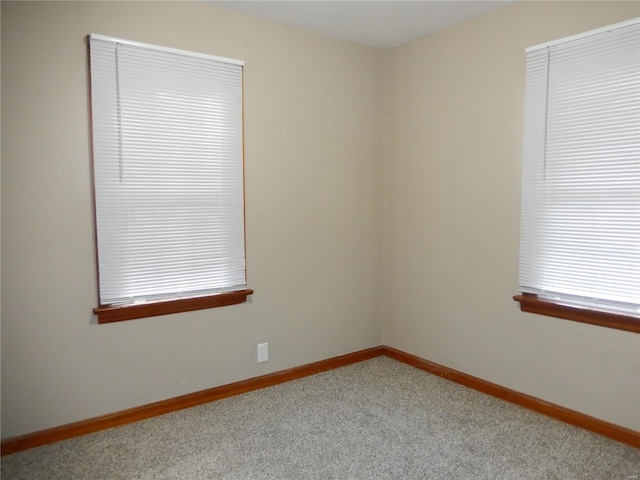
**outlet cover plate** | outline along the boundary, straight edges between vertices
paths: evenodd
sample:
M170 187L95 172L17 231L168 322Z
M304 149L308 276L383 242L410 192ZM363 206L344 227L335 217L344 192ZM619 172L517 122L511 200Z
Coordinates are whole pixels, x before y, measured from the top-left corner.
M257 345L257 362L260 363L268 361L268 343L261 343Z

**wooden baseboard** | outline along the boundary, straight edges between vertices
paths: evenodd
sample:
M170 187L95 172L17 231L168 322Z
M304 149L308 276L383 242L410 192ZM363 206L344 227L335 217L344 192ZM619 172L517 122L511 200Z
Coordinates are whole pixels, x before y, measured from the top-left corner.
M127 424L259 389L348 365L383 355L468 387L593 432L640 449L640 433L518 392L426 360L390 347L380 346L277 372L193 393L111 414L3 440L1 444L1 455L4 455Z
M1 456L86 434L92 433L154 417L172 412L274 385L370 359L384 354L384 347L376 347L301 366L193 393L110 414L52 428L16 437L9 438L1 441Z
M570 409L553 404L458 371L401 351L390 347L384 347L384 354L392 358L446 379L515 404L575 426L588 430L633 447L640 448L640 432L625 428Z

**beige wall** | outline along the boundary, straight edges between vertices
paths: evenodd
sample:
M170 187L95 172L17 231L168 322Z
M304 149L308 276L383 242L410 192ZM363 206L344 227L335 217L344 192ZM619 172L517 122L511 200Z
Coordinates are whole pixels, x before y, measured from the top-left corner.
M84 419L378 345L381 340L381 255L384 79L384 52L223 11L202 3L131 2L11 3L2 1L2 432L4 438ZM90 313L97 302L92 227L86 36L91 32L245 60L246 208L249 287L256 291L249 304L98 326ZM270 342L270 362L256 365L256 343Z
M388 150L385 174L385 344L502 385L629 428L640 430L640 335L520 312L512 297L516 292L518 268L520 169L524 81L524 48L640 15L638 2L534 2L516 4L394 49L388 53Z
M511 298L517 286L520 164L525 47L639 14L636 3L520 3L386 52L281 26L196 3L2 3L2 438L6 438L140 405L385 343L428 359L623 426L640 430L640 340L638 335L520 313ZM91 203L85 35L92 32L245 60L247 237L249 286L257 291L249 303L231 307L97 326L90 313L96 299ZM270 362L255 364L256 342L270 342Z

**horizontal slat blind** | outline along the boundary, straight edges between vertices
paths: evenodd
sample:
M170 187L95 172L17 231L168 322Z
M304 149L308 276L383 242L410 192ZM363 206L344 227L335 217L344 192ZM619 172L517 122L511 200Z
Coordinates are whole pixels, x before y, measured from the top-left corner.
M528 51L522 198L520 290L574 305L640 316L640 24L636 21L595 34Z
M242 64L212 58L92 35L90 40L96 223L97 232L100 305L133 303L198 296L245 289L242 123Z

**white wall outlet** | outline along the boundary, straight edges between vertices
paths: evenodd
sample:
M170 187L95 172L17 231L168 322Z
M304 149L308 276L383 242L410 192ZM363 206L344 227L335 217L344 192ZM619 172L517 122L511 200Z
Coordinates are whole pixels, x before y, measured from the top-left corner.
M257 345L257 362L260 363L268 361L268 343L261 343Z

